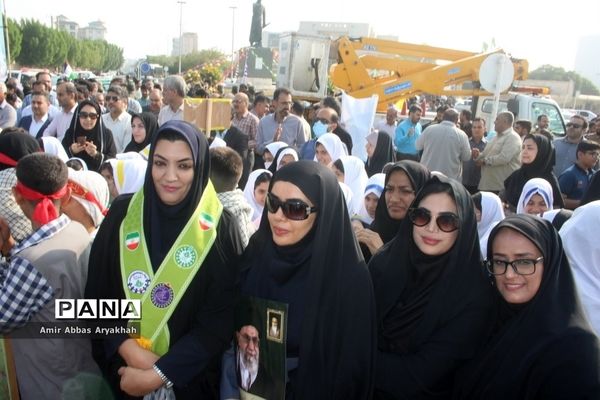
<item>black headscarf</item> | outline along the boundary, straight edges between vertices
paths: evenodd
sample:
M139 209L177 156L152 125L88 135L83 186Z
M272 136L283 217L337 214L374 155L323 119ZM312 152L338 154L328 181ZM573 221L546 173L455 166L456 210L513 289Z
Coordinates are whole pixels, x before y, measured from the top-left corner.
M103 125L102 114L100 106L96 102L89 100L83 100L77 107L75 111L69 127L65 133L63 140L63 145L68 151L68 147L73 143L76 142L76 138L80 136L85 136L87 141L93 142L96 146L98 152L102 152L102 147L104 143L103 136L105 133L105 128ZM92 106L97 114L98 115L96 123L91 130L84 129L80 122L79 114L84 106Z
M498 223L490 233L487 252L488 259L492 259L494 239L501 229L511 229L523 235L539 249L544 258L542 279L537 294L527 303L513 308L512 317L506 318L507 313L502 311L510 306L497 291L499 310L496 318L500 324L499 330L484 350L461 375L454 398L475 399L585 399L600 398L600 362L597 337L592 333L581 307L570 266L559 235L550 222L532 215L521 214L508 217Z
M455 201L460 224L456 240L452 248L444 255L434 256L424 255L417 247L413 239L413 225L408 218L403 219L396 237L371 259L369 267L376 296L378 335L378 354L376 378L376 398L446 398L451 391L454 373L459 366L474 355L489 323L488 313L491 305L492 293L481 263L476 219L470 194L460 183L451 179L435 176L428 181L417 195L412 206L416 208L427 195L441 192L448 193Z
M372 157L367 160L366 165L366 170L369 177L377 173L381 173L385 165L390 162L395 162L396 158L391 137L386 132L380 132L377 137L377 143Z
M0 134L0 153L7 157L6 163L0 161L0 171L10 168L14 168L12 161L17 162L23 157L29 154L41 151L40 145L34 138L29 135L18 132L7 132Z
M206 138L196 127L187 122L171 120L162 125L153 139L149 156L149 161L143 188L144 192L144 217L146 240L149 245L150 257L154 268L157 269L187 222L196 209L209 178L210 167L209 158L209 148ZM169 135L175 135L177 139L186 142L191 151L194 162L194 177L192 185L186 197L178 205L167 205L162 202L156 192L152 176L152 162L157 142Z
M374 220L370 228L379 234L384 244L389 242L396 236L402 220L393 219L389 214L385 198L385 186L388 182L391 174L399 170L405 172L411 182L413 190L418 193L425 183L430 177L430 172L425 166L415 161L409 160L402 160L393 165L386 174L384 189L378 201Z
M522 164L521 168L513 172L504 182L505 190L505 198L508 203L516 208L523 188L526 182L533 178L542 178L548 181L552 187L554 196L553 203L554 207L559 208L563 208L564 204L557 179L553 172L553 167L555 163L555 152L553 144L543 135L535 134L529 134L524 137L523 141L530 139L536 143L538 151L534 160L528 164ZM552 209L552 204L547 206Z
M149 112L145 112L140 114L135 113L131 113L132 120L133 122L133 118L139 118L142 122L144 126L146 133L144 140L140 144L134 141L133 136L129 144L125 147L124 152L139 152L146 148L151 142L153 138L156 134L159 128L157 118L153 113Z
M273 176L269 191L277 181L289 182L297 186L318 209L312 231L296 245L282 247L274 245L265 207L259 230L252 238L245 254L245 270L242 281L243 294L289 303L288 332L288 357L299 357L299 368L290 375L291 383L288 388L296 399L369 399L372 388L375 341L373 294L368 274L352 230L344 198L336 178L331 170L313 161L301 160L283 167ZM336 246L330 246L331 238L335 238Z

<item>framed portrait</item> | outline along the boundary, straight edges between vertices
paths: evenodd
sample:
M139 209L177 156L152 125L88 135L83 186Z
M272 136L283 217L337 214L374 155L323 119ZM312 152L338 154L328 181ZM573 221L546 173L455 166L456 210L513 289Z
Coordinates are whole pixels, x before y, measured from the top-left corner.
M266 334L267 341L268 340L274 341L279 343L283 343L284 331L284 312L281 310L277 310L269 308L267 310L266 327L267 336Z

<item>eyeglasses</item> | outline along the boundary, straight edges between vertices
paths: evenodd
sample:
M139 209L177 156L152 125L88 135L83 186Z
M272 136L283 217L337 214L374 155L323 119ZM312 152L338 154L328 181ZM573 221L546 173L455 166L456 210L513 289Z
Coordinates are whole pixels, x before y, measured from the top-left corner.
M385 188L385 192L388 193L393 194L394 192L398 192L400 196L404 197L408 197L415 194L415 191L406 187L399 187L387 186L386 184Z
M459 228L459 219L457 215L451 212L442 212L437 215L436 219L436 223L439 229L444 232L453 232ZM409 209L408 214L409 219L415 226L422 227L428 225L432 218L431 212L425 208L421 207L419 208L413 208Z
M81 111L80 113L79 111L79 118L84 119L88 119L95 120L98 118L98 114L97 113Z
M249 344L251 342L254 346L258 346L260 341L261 340L257 337L256 336L252 337L246 334L240 334L240 336L246 344Z
M331 122L328 120L324 118L317 118L316 121L320 121L322 123L326 125L329 125Z
M585 154L590 155L595 158L598 158L600 154L598 151L586 151Z
M499 260L498 259L486 260L484 263L488 272L494 275L502 275L506 273L509 265L513 268L514 272L519 275L530 275L534 274L536 269L535 267L537 263L543 260L543 257L540 257L536 259L519 259L511 261Z
M583 125L579 124L577 124L569 122L569 123L566 124L567 127L572 127L577 129L582 128Z
M87 189L76 182L69 179L67 186L71 191L71 195L81 198L88 201L98 207L98 208L103 215L107 215L108 209L102 205L92 192Z
M118 101L120 98L118 96L114 95L106 95L105 98L106 101Z
M266 204L268 212L275 214L280 207L285 217L291 220L299 221L307 219L310 214L317 211L317 207L312 207L300 200L294 199L289 199L283 202L271 193L268 193L266 199Z

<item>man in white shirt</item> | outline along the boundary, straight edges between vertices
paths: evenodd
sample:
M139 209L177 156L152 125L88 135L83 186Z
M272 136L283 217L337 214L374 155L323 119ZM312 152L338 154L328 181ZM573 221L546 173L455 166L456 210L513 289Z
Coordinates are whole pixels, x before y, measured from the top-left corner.
M31 136L36 138L40 138L49 125L52 119L48 113L50 102L48 94L45 92L38 92L36 91L32 93L30 102L32 113L33 114L23 117L19 123L19 127L20 127L28 131Z
M390 105L387 110L386 115L386 121L380 121L375 128L380 132L384 132L388 134L394 140L397 123L398 109L394 105Z
M63 139L66 131L69 127L77 105L77 90L74 84L70 82L63 82L57 86L57 95L59 104L61 107L61 112L55 116L50 124L44 133L44 136L52 136L57 137L61 142Z
M170 120L183 120L184 99L186 91L186 85L184 79L180 76L172 75L165 78L163 85L163 103L165 104L159 113L158 120L159 126Z
M130 143L132 136L131 119L131 115L126 111L128 102L128 94L126 90L120 86L111 86L106 94L105 99L109 113L102 115L102 119L105 126L111 130L114 140L117 153L122 153L127 145Z
M5 99L7 91L7 85L0 81L0 129L16 126L17 122L17 112Z
M50 119L53 119L56 115L60 113L60 108L53 105L50 96L50 92L48 92L46 83L41 81L37 81L32 84L32 92L28 95L29 99L27 102L28 105L22 107L20 115L20 120L32 115L32 93L39 92L43 92L47 94L50 103L47 111ZM19 127L21 124L19 121Z

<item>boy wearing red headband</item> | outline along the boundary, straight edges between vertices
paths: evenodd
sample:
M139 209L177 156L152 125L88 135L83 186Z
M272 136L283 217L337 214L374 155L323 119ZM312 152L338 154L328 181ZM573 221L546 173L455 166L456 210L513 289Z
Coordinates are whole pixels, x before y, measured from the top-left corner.
M68 176L66 165L57 157L43 153L35 153L22 158L16 168L17 184L13 190L15 200L32 224L33 233L16 246L11 240L8 226L4 220L0 220L0 249L10 262L0 265L0 334L10 333L21 399L60 398L65 394L66 382L81 373L97 373L98 369L91 356L90 339L78 339L66 336L43 337L41 326L56 326L54 300L60 298L73 299L82 298L87 276L87 267L90 237L82 225L69 219L66 215L60 215L60 205L68 196L67 182Z

